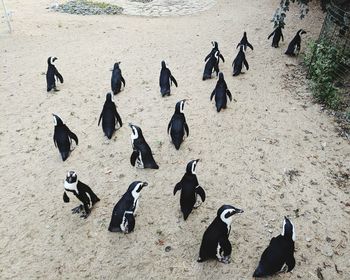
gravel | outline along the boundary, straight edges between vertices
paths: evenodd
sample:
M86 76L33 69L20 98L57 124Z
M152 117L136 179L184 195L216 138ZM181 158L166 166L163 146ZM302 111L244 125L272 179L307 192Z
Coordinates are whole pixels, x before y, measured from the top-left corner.
M153 1L154 0L128 0L131 2L147 3L149 3Z
M101 2L96 2L84 0L73 0L60 5L53 7L53 10L57 12L82 15L117 15L122 13L124 9L118 6Z

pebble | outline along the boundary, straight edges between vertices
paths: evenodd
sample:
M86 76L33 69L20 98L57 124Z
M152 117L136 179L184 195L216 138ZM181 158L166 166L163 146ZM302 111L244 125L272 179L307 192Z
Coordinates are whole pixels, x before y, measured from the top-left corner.
M52 7L52 10L59 12L72 14L87 15L117 15L122 13L124 9L120 7L115 5L109 4L100 4L97 2L92 2L80 0L73 0L60 5Z

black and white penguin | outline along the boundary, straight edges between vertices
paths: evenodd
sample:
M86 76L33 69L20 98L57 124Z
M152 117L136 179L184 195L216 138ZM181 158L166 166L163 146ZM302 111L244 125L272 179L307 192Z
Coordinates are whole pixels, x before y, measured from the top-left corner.
M131 136L131 140L133 151L131 155L130 161L132 166L136 166L138 168L142 168L159 169L159 167L155 161L153 157L151 149L145 140L143 136L141 128L135 125L131 124L129 124L130 127L132 131Z
M207 61L213 54L214 56L216 52L219 51L219 58L217 63L219 63L219 59L221 59L224 63L225 61L223 55L221 54L218 47L218 43L215 41L210 42L212 43L213 47L210 53L206 56L204 61L207 62Z
M68 203L70 200L66 192L71 192L83 203L76 207L72 209L72 214L83 212L81 216L83 218L87 218L91 212L91 208L100 200L96 195L91 189L91 188L77 179L77 174L73 171L69 171L64 182L64 188L65 190L63 196L64 203Z
M147 182L135 181L129 186L127 191L117 203L113 210L111 219L110 224L108 230L112 232L118 232L129 233L133 231L135 226L135 219L136 213L138 206L140 194L141 190L149 184Z
M174 189L173 194L175 195L177 191L181 190L180 202L181 210L183 214L184 220L186 220L193 209L198 207L200 203L197 199L199 194L202 202L204 202L206 197L204 189L199 185L196 174L196 167L199 160L198 158L197 160L193 160L188 163L186 168L186 172L182 178L180 182L177 183Z
M231 244L228 238L231 230L232 216L235 214L244 212L243 210L236 208L230 205L223 205L218 209L216 218L214 220L209 226L204 233L201 244L200 249L199 255L198 262L203 262L209 259L216 259L221 262L226 264L230 263L230 259L232 248Z
M54 89L54 91L59 91L56 87L56 77L62 84L64 80L62 76L58 71L54 64L57 59L56 57L49 57L47 60L48 65L48 69L46 74L47 88L47 92L52 91L50 90Z
M294 56L299 54L301 46L301 36L302 34L306 34L306 30L305 32L303 29L299 29L295 36L289 44L287 49L285 53L286 54L290 56Z
M107 93L105 102L101 113L99 118L98 125L99 127L100 123L100 122L102 118L102 126L104 133L107 137L108 139L112 139L111 138L116 129L117 124L119 124L119 128L122 127L122 121L120 116L117 111L116 106L114 102L113 94L111 93Z
M219 78L217 82L216 86L212 93L210 97L210 99L211 101L213 97L215 94L215 100L217 111L218 112L220 112L221 109L226 109L227 101L227 95L229 98L231 102L232 100L232 95L228 88L227 89L227 85L224 79L224 76L222 72L219 73Z
M245 54L243 48L243 46L241 46L239 51L237 55L232 64L233 68L233 76L236 76L240 74L242 70L244 63L244 65L248 71L249 69L249 65L246 59Z
M69 156L71 151L72 138L75 142L77 146L78 144L78 137L66 126L58 115L53 114L55 129L54 127L54 131L53 140L56 148L57 147L58 148L64 162Z
M181 147L180 146L184 139L186 132L187 138L189 135L189 130L184 113L184 107L185 103L185 99L176 103L175 110L175 111L168 125L168 134L170 134L172 141L172 142L177 150Z
M249 43L247 38L247 34L248 33L244 32L243 36L240 42L237 46L236 49L240 46L243 46L244 48L244 52L245 50L246 52L247 46L253 50L253 46Z
M271 36L273 36L272 45L272 47L277 48L279 47L279 43L282 38L282 41L284 41L284 39L282 31L282 27L280 26L278 26L268 37L269 40Z
M285 217L283 223L282 229L282 233L278 236L272 238L268 247L264 251L262 255L258 266L253 275L253 277L264 277L272 275L276 273L285 271L289 272L292 271L295 266L294 250L295 234L295 229L293 223L289 219Z
M162 61L161 64L160 78L159 79L160 91L163 97L166 95L170 96L170 89L171 83L174 83L177 88L178 86L176 79L172 76L172 75L170 70L166 67L166 65L165 61Z
M121 90L121 84L123 83L124 88L125 86L125 81L122 75L121 68L120 70L119 64L122 62L119 62L115 63L112 71L111 84L111 88L114 95L120 92Z
M212 78L212 74L215 70L216 74L217 77L220 70L219 69L219 65L220 51L216 50L214 53L210 53L210 57L209 58L206 62L204 70L202 79L203 81Z

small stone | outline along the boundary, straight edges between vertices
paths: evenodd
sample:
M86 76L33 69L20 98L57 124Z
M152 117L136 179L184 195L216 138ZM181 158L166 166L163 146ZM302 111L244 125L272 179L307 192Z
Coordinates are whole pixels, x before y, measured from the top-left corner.
M165 252L167 252L171 251L172 247L171 249L171 246L166 246L165 248Z

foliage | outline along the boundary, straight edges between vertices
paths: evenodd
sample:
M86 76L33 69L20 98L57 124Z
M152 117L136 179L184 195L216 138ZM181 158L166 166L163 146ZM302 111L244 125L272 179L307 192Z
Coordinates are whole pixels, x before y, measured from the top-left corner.
M337 46L326 40L322 40L318 42L311 42L305 55L304 60L309 67L309 76L311 79L311 86L314 96L317 100L333 109L337 109L341 103L339 89L335 86L336 78L338 77L341 64L346 63L349 58L346 53L341 52Z
M291 2L295 3L296 1L300 8L300 18L303 19L308 12L309 10L308 3L312 0L281 0L280 3L280 7L278 7L273 16L272 22L274 22L274 28L278 27L279 26L283 28L284 28L285 24L284 20L286 16L286 12L289 11L290 2Z

